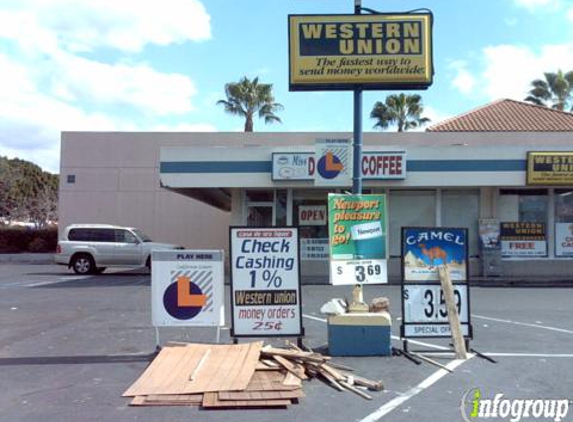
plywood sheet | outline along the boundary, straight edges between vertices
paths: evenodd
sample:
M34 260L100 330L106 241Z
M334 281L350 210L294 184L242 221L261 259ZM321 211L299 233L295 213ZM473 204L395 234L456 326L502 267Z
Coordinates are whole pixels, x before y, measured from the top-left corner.
M238 400L236 401L247 400L251 401L266 400L297 399L304 397L304 394L300 388L299 389L288 391L255 391L233 392L219 392L218 395L219 400L225 401L230 400Z
M164 347L158 355L134 384L125 391L123 396L160 395L171 394L193 394L218 391L241 391L247 387L252 377L259 359L262 342L234 345L222 345L190 344L183 346L172 346ZM210 349L208 358L201 361ZM193 381L189 379L191 374L195 374Z
M285 391L294 390L301 387L298 385L284 385L285 375L279 371L255 371L251 380L245 390L248 391Z
M205 393L202 405L203 408L246 408L253 407L257 408L266 407L285 407L291 404L291 400L284 399L278 400L261 400L251 401L247 400L235 401L223 401L218 399L218 393L214 392Z
M202 393L197 395L162 395L138 396L134 397L129 406L198 406L202 404L203 397Z

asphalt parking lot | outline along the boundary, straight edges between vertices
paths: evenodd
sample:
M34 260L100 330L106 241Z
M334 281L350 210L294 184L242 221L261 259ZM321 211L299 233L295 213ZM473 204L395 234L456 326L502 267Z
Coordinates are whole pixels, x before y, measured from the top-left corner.
M353 421L368 422L377 420L392 421L462 420L460 405L465 392L478 387L485 398L502 392L506 398L573 399L573 288L489 288L477 287L472 290L472 319L475 335L474 348L495 358L499 363L494 364L475 356L464 362L439 361L455 369L452 374L428 364L416 365L402 357L337 358L338 362L354 367L357 373L372 379L382 379L387 389L374 394L371 402L350 393L341 393L316 380L304 384L305 399L286 410L254 410L202 411L188 407L132 408L121 394L143 371L155 347L155 331L151 325L150 302L150 275L144 271L112 272L96 276L79 277L56 265L32 265L0 264L0 421L171 421L189 420L192 416L207 421L233 420L238 421ZM326 345L326 324L318 308L332 297L350 296L350 287L303 286L303 309L306 334L304 342L315 349ZM214 342L215 330L204 328L188 329L161 329L161 339L200 342ZM394 337L399 333L399 286L366 286L364 294L367 300L377 296L388 296L391 302ZM223 330L222 342L230 342L228 330ZM432 341L436 348L443 347L447 342ZM572 409L563 420L573 420ZM396 337L395 346L402 346Z

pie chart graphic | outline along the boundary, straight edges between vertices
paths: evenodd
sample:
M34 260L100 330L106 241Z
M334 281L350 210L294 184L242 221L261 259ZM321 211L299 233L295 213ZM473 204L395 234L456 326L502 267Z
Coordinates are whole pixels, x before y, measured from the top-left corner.
M178 278L176 282L169 285L165 291L163 298L164 307L168 314L177 319L182 320L188 320L194 318L202 311L206 304L206 296L200 287L196 284L191 282L189 278L184 276Z

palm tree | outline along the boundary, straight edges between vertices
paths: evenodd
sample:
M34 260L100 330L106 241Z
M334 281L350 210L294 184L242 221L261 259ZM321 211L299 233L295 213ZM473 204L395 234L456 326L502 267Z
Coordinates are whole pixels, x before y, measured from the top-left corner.
M573 111L573 70L564 74L560 69L557 73L548 72L544 74L545 80L537 79L531 82L532 89L529 92L529 96L524 100L532 103L543 106L551 107L558 110L565 111L571 105L569 111Z
M243 77L238 83L226 83L225 88L226 100L220 100L216 103L224 106L226 112L235 115L241 116L245 118L244 132L253 132L253 116L258 113L259 118L264 118L265 123L281 122L281 120L275 113L283 109L283 106L275 101L272 91L272 84L260 84L257 76L251 81L247 77Z
M431 121L430 118L422 117L423 109L421 96L416 94L408 95L402 93L398 95L394 94L387 96L384 103L379 101L375 103L370 115L371 119L378 119L373 128L387 129L391 125L395 124L400 132L419 127Z

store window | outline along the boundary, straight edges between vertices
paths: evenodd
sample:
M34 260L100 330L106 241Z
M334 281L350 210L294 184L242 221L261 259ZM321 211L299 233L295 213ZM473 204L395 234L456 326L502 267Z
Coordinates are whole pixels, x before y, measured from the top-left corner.
M401 255L401 227L414 226L419 226L434 227L436 224L436 194L435 190L406 190L402 191L390 191L389 206L389 249L391 257L397 257Z
M500 221L526 222L533 223L546 223L548 212L548 191L545 189L501 189L499 201L499 217Z
M328 218L327 201L328 191L324 190L295 190L293 193L293 225L299 227L301 251L301 260L328 260Z
M547 228L549 201L548 191L544 189L500 189L498 210L500 223L501 241L501 255L505 258L529 258L546 257L548 253L547 242Z
M273 226L274 218L274 190L246 190L245 193L246 215L246 222L247 226Z
M468 248L470 256L475 256L479 254L478 243L479 196L479 190L470 190L444 189L441 193L441 223L443 227L468 228Z

